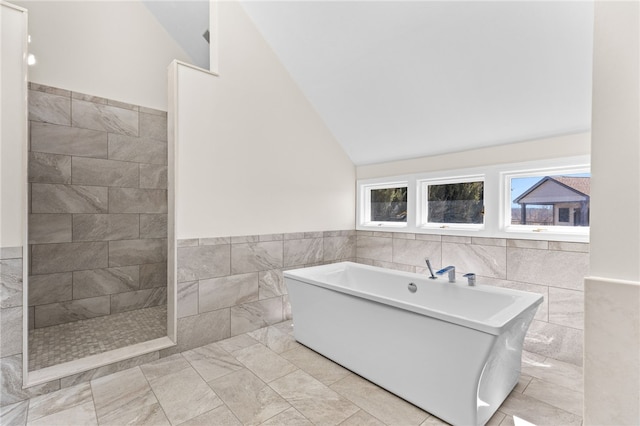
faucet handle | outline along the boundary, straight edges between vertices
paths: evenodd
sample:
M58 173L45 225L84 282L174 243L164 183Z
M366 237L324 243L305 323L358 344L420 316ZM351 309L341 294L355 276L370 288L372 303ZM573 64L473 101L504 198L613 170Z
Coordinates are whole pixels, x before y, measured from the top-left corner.
M468 285L471 286L475 286L476 284L476 274L474 273L467 273L462 276L468 279Z

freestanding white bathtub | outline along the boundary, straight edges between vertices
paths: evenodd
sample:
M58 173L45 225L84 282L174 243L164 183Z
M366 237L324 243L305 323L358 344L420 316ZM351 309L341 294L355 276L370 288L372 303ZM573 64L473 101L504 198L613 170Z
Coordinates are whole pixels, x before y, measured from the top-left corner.
M425 276L347 262L286 271L284 275L290 298L296 340L441 419L456 425L484 425L519 381L522 345L526 332L543 297L537 294L481 285L469 288L465 282L449 283L446 278L431 280ZM411 282L418 287L414 294L407 288Z

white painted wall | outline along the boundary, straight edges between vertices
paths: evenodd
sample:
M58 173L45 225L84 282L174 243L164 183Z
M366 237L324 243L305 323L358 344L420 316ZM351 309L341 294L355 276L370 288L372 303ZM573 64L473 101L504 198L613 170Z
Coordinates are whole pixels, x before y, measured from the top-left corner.
M177 158L176 179L177 239L189 238L329 230L353 229L355 225L355 167L255 28L237 2L219 3L218 56L220 77L187 66L177 65Z
M455 169L460 169L514 163L579 156L590 154L590 133L587 132L509 144L434 156L430 156L357 167L357 179L364 179Z
M175 59L190 62L190 58L168 34L148 9L139 0L119 1L110 0L94 1L28 1L15 1L29 10L29 32L31 36L30 52L37 58L37 64L30 68L29 81L92 95L163 110L167 109L167 66Z
M595 2L595 15L593 90L591 212L590 276L585 281L585 396L584 425L640 425L640 121L640 4L637 0L624 2Z
M0 44L0 160L0 247L14 247L23 246L24 224L26 193L26 136L27 132L26 65L25 61L27 13L3 2L0 6L1 31Z

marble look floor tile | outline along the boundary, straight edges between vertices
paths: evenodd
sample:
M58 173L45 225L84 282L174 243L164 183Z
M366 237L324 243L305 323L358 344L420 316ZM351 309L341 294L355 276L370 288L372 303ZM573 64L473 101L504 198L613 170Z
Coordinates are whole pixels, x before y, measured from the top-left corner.
M223 404L220 399L194 369L188 368L159 377L149 381L149 383L168 418L172 424L178 424L218 407Z
M519 393L523 393L533 378L530 376L523 374L521 374L521 375L518 382L514 388L513 390L519 392Z
M146 378L150 381L158 378L190 367L189 362L180 354L176 354L139 366Z
M428 414L415 406L392 394L378 387L372 383L358 376L352 374L333 384L331 388L374 416L387 424L409 423L418 424L428 417Z
M182 353L183 356L205 381L209 382L220 377L244 368L240 362L223 349L216 342L208 345L204 346Z
M571 389L534 378L524 391L524 395L529 396L574 414L581 417L583 413L583 392Z
M496 411L492 417L488 420L485 426L499 426L506 416L505 414L499 411Z
M298 411L315 424L337 425L357 412L359 408L340 395L306 373L299 370L273 381L270 386L297 409Z
M158 352L154 352L131 358L111 364L80 373L65 377L61 379L61 387L64 388L86 382L115 373L116 372L132 368L158 359Z
M256 330L247 334L275 352L279 354L301 346L300 344L296 342L294 337L281 331L275 327L271 326Z
M351 372L321 355L306 347L299 345L299 347L281 354L281 356L293 363L295 365L326 385L330 385L342 379L351 374Z
M29 422L61 412L75 406L89 402L93 403L90 383L85 383L63 389L47 394L36 397L31 399L29 406L28 414Z
M29 419L27 425L42 426L62 425L87 426L93 425L97 426L98 422L96 416L94 405L92 401L88 401L79 405L74 406L47 416L34 420Z
M373 416L365 411L361 409L356 413L340 424L342 426L384 426L384 423L377 419Z
M9 405L0 407L0 424L4 425L13 426L22 426L26 424L29 405L30 401L26 400Z
M242 369L209 382L209 385L231 410L240 421L246 425L256 425L289 408L290 404L287 402L271 388L247 369Z
M297 370L297 367L271 350L262 345L258 344L235 351L233 355L249 369L261 379L268 383L280 377Z
M233 355L238 351L260 343L254 339L246 334L243 334L223 340L217 343L221 348Z
M225 426L242 426L242 424L229 409L229 408L223 405L210 411L200 415L180 424L180 426L212 426L216 425Z
M515 392L512 392L500 407L500 411L510 416L516 416L523 420L536 425L545 425L582 426L582 418L526 395Z
M279 323L272 326L273 327L278 329L286 334L293 336L294 330L294 328L293 321L289 319L289 320L284 321Z
M449 426L449 424L434 416L429 416L425 421L420 424L420 426Z
M264 422L260 425L265 426L312 426L314 425L299 412L294 408L292 407L288 409Z
M141 413L147 413L149 408L158 402L147 380L139 367L135 367L130 369L114 373L108 376L92 380L91 385L97 416L101 423L114 423L118 421L126 424L138 418Z
M117 412L104 418L100 418L99 426L120 426L124 425L147 426L170 426L171 424L167 418L160 404L156 402L156 403L146 405L138 407L133 407L130 409Z

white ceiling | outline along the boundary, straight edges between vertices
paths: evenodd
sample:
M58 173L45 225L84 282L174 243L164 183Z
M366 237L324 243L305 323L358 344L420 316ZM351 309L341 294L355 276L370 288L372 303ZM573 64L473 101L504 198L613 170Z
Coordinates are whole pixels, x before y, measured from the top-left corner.
M590 130L593 20L593 3L588 1L470 1L241 1L242 5L298 85L355 164L360 165L445 153ZM178 43L193 57L195 64L208 68L208 47L201 35L208 27L208 0L143 0Z
M589 2L504 1L500 2L417 1L411 2L309 1L261 2L243 1L243 6L296 82L351 158L358 165L438 154L590 130L593 4Z

